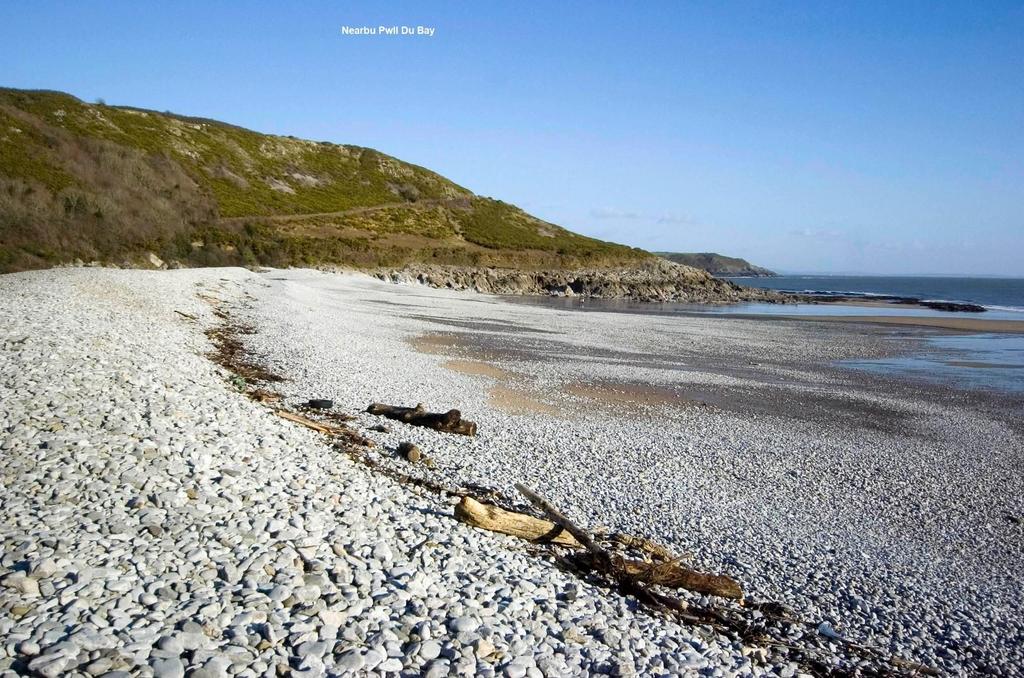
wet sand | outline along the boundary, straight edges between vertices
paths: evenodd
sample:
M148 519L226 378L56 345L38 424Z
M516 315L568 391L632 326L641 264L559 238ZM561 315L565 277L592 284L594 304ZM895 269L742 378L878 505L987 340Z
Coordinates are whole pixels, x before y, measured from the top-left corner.
M912 326L938 328L969 332L1024 334L1024 321L1004 320L993 320L971 317L883 316L860 315L856 316L823 315L817 316L813 315L801 316L781 316L790 320L837 322L848 323L863 323Z
M512 378L513 374L488 362L472 360L458 360L456 359L445 362L444 367L463 374L489 377L494 379L506 381Z
M517 415L541 414L555 416L562 416L560 409L552 404L540 400L536 394L511 387L498 385L488 389L488 404L508 414Z
M990 363L978 361L973 361L953 360L951 361L945 361L947 365L959 367L966 367L980 369L1024 369L1024 366L1011 364L997 363Z

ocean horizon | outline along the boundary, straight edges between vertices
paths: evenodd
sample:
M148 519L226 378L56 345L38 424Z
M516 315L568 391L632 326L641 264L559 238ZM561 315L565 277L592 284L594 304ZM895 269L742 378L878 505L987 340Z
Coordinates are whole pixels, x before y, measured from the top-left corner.
M734 277L729 279L746 286L798 293L830 295L913 297L925 301L943 301L978 304L992 311L1024 314L1024 277L986 276L892 275L884 276L858 275L780 275L775 277Z

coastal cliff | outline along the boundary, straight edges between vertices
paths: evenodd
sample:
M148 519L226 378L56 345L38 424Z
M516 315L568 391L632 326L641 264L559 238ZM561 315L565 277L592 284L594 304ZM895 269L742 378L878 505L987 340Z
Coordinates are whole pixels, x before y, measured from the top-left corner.
M724 277L773 277L778 276L775 272L759 266L754 265L742 258L730 257L715 253L686 253L656 252L655 254L667 260L677 263L702 269L715 276Z
M533 216L511 204L474 193L436 173L368 148L264 134L217 121L101 103L89 104L62 92L0 89L0 273L85 261L130 268L179 268L212 266L333 267L377 271L392 280L408 279L436 286L510 294L557 294L658 301L725 302L750 299L773 300L778 296L718 281L701 270L670 264L643 250L582 235Z
M722 303L745 301L784 303L793 299L776 291L745 287L717 278L702 270L655 259L629 268L613 269L606 268L534 270L416 265L402 268L376 271L378 279L396 283L423 284L432 287L507 295L550 296L615 299L649 302Z

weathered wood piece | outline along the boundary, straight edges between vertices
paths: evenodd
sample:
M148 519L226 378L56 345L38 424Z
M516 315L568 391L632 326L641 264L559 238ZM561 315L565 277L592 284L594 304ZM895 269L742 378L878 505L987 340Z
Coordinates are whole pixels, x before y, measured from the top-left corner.
M375 447L374 442L360 435L355 431L343 425L336 426L316 421L295 413L284 410L275 410L276 414L280 417L311 429L325 435L333 436L336 441L364 447Z
M595 542L589 533L576 525L544 498L522 484L518 482L515 486L517 490L558 526L566 530L585 548L590 552L599 563L610 565L611 560L609 554Z
M575 524L545 499L522 484L516 484L517 490L556 524L565 529L587 549L591 568L617 579L673 588L681 588L705 594L741 600L743 595L740 584L727 576L702 573L682 566L675 560L653 563L626 558L610 553L597 544L588 532Z
M942 674L935 668L922 664L906 660L895 656L890 659L890 663L901 670L910 671L912 675L917 675L938 676Z
M575 548L582 548L579 542L569 533L558 527L552 522L524 514L508 511L494 505L482 503L467 495L455 506L455 518L472 526L513 536L535 542L552 543Z
M743 597L742 588L739 583L727 576L702 573L685 567L674 561L655 563L647 563L642 561L622 558L613 554L612 558L615 566L622 569L627 576L644 583L672 588L681 588L701 593L739 600Z
M368 413L382 416L411 425L420 426L443 432L472 436L476 433L477 427L474 422L462 419L460 411L453 409L443 413L437 413L427 412L421 402L414 408L388 405L380 403L373 403L366 408Z
M609 534L607 538L628 548L644 552L652 558L659 560L666 561L676 560L677 558L663 546L646 538L620 533Z
M283 410L276 410L275 413L280 417L299 424L323 434L335 434L340 432L339 428L317 422L297 414Z
M398 451L406 460L412 463L418 462L423 457L422 452L418 446L413 443L405 441L399 444Z

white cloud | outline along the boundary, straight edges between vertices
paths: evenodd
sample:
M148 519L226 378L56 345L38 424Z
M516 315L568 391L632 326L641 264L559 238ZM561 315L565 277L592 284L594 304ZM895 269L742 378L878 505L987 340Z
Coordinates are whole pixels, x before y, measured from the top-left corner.
M693 225L697 223L695 219L686 215L665 214L656 218L656 223L660 224L675 225Z
M613 208L595 208L590 211L590 216L597 219L616 219L633 220L643 218L640 214L633 212L620 210Z
M802 238L821 240L842 240L846 238L845 234L839 230L831 229L821 229L802 228L789 230L789 235Z
M693 217L671 213L665 213L660 215L646 214L639 212L614 208L593 208L589 213L592 218L612 220L642 220L652 222L661 225L693 225L698 223Z

